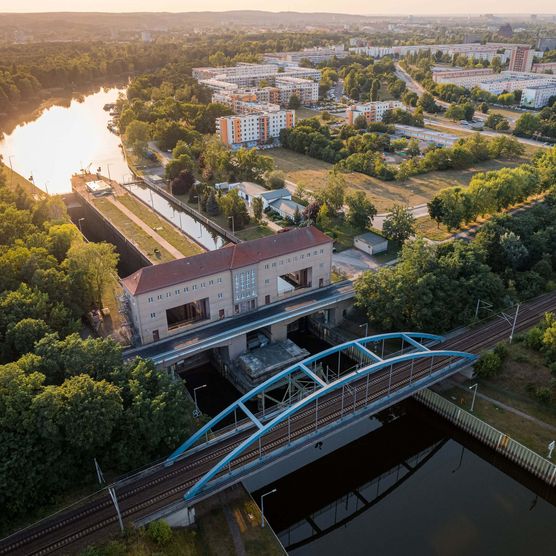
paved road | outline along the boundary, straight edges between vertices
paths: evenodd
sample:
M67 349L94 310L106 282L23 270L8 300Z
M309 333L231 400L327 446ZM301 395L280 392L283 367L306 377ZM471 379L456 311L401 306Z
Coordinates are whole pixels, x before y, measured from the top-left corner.
M409 209L412 215L416 218L428 215L428 208L426 203L425 203L409 207ZM387 217L390 213L382 213L375 216L372 222L372 226L378 230L382 230L384 222Z
M353 282L345 281L327 287L311 291L304 295L298 296L267 306L241 316L226 319L199 329L184 332L173 337L164 339L154 343L128 350L124 354L127 358L138 356L151 359L158 363L177 361L187 355L199 352L251 331L298 316L306 315L338 300L348 299L354 296Z

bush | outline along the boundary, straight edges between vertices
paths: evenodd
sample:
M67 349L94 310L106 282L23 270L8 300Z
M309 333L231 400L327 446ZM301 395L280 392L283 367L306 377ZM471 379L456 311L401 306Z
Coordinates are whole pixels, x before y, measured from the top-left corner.
M496 354L500 357L501 361L504 361L508 354L508 348L506 344L502 343L498 343L493 350L495 354Z
M173 535L173 531L166 521L162 520L158 520L152 522L148 524L146 529L147 537L153 542L159 545L164 545L168 543L171 539Z
M475 370L478 376L482 378L488 378L492 377L496 375L500 372L502 366L503 360L495 351L483 353L475 365Z
M537 326L528 331L524 336L523 342L525 346L531 349L535 350L540 351L543 345L543 341L544 331L542 328Z
M546 387L537 387L534 393L534 397L540 402L544 404L546 404L550 402L552 396L550 388Z

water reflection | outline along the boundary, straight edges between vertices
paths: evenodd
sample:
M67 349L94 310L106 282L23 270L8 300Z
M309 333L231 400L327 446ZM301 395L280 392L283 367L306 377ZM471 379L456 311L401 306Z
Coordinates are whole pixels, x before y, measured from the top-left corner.
M283 478L253 494L256 501L261 493L273 488L277 489L271 500L265 501L265 514L289 552L294 555L381 555L415 554L419 555L520 554L552 554L556 540L556 508L548 502L451 438L449 429L436 426L429 413L410 405L407 414L358 440Z
M104 105L115 101L123 89L109 88L79 99L72 99L68 106L53 106L47 109L35 120L19 125L10 133L5 135L0 142L0 152L6 162L10 156L14 170L26 177L33 176L36 185L51 194L64 193L71 190L70 176L82 168L94 168L101 167L103 173L110 171L113 178L119 180L129 171L119 145L120 139L106 128L111 116L102 109Z

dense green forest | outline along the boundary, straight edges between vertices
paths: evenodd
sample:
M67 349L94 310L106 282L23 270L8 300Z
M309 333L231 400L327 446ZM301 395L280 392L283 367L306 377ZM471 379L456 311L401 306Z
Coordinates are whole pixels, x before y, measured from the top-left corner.
M192 431L191 405L182 382L173 382L165 372L156 370L152 363L139 359L124 363L120 346L108 339L81 338L81 318L91 307L102 306L102 295L109 295L116 276L117 255L110 244L85 243L69 220L62 202L52 197L34 201L21 190L12 191L0 175L0 529L4 529L20 517L38 509L74 487L86 485L94 474L93 458L97 458L105 472L124 472L167 453Z
M517 179L507 179L506 195L520 192L515 183L522 179L521 174L526 173L525 181L536 180L537 188L551 187L543 203L519 213L495 216L481 228L473 242L455 241L439 245L431 245L422 240L406 243L398 265L365 274L357 283L357 302L366 312L370 321L382 329L411 329L442 332L467 323L472 319L478 299L492 303L495 311L516 301L530 298L555 287L556 253L556 147L537 158L531 168L517 168ZM492 195L488 190L492 186L486 182L482 188L484 195Z

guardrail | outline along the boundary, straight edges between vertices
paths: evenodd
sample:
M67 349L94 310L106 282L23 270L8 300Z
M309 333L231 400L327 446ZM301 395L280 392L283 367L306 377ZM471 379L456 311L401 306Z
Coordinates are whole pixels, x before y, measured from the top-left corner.
M556 465L493 427L485 422L429 389L424 389L414 394L414 398L499 453L528 471L551 486L556 486Z
M226 239L236 244L243 242L240 238L228 230L222 227L204 215L187 204L176 198L166 190L155 184L143 177L137 176L148 187L152 189L171 203L176 205L209 228L213 230Z

